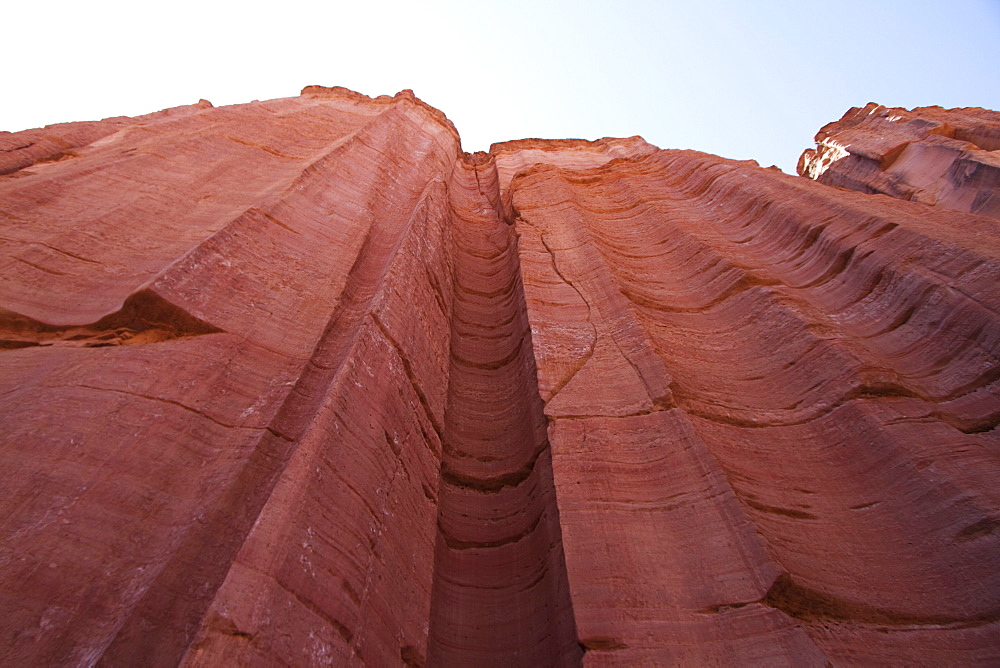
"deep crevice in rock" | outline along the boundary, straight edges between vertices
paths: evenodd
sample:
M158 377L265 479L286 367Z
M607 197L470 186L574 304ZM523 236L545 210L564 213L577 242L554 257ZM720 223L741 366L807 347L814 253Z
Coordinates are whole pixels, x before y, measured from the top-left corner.
M574 665L580 658L563 554L543 405L537 391L533 353L520 274L516 238L500 207L499 185L494 163L478 161L457 170L456 181L450 189L455 217L455 270L448 403L445 420L439 496L440 502L428 650L428 665Z

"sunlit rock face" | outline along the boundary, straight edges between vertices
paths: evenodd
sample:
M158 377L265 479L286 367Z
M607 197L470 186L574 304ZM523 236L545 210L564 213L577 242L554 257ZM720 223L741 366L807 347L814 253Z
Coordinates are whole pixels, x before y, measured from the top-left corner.
M798 173L826 184L869 193L879 193L941 207L996 218L1000 216L1000 135L1000 113L977 108L953 109L926 107L911 110L884 107L871 103L863 108L852 108L838 121L824 126L816 136L817 149L806 149L799 160Z
M928 111L854 110L805 165L820 182L696 152L659 150L640 139L519 140L467 155L448 119L407 92L373 99L339 88L308 87L300 97L219 108L204 103L153 114L2 135L0 314L0 655L9 665L770 665L997 663L1000 657L1000 232L985 212L1000 196L985 176L972 196L935 155L945 139L986 166L993 130L925 132ZM898 199L829 187L840 165L877 163L897 146ZM992 111L933 112L988 120Z

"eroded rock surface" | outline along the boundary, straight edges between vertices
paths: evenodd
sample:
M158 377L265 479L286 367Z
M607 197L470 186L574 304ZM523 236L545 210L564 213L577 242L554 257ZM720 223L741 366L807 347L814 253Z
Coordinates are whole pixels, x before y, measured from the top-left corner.
M880 193L959 211L1000 218L1000 120L1000 113L977 108L953 109L926 107L910 110L884 107L870 102L863 108L852 108L838 121L824 126L816 136L817 148L806 150L799 159L798 173L826 184L871 193Z
M506 141L487 153L465 154L448 119L407 92L373 99L339 88L308 87L300 97L219 108L204 103L138 118L71 124L5 135L0 194L3 258L0 262L0 655L11 665L522 665L984 663L1000 662L1000 233L991 213L997 184L985 176L956 181L960 160L978 160L972 174L988 174L994 116L980 110L855 110L820 134L830 140L803 162L819 182L691 151L661 151L639 139Z

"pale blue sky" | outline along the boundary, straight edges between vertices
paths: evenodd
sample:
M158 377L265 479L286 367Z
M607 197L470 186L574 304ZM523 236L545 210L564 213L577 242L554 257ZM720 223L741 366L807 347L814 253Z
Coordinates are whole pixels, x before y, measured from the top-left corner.
M56 122L140 114L205 98L217 105L296 95L305 84L340 85L371 95L391 94L405 87L446 113L458 127L466 150L486 150L491 142L528 137L562 138L641 135L661 148L690 148L782 167L787 173L820 126L871 100L888 106L984 106L1000 110L1000 0L791 2L787 1L525 1L329 2L108 2L89 2L21 2L5 8L3 98L0 102L0 130L17 130Z

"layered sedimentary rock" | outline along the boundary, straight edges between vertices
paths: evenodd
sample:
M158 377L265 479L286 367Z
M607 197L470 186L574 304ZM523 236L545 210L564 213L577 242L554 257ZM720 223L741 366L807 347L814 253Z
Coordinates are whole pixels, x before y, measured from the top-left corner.
M455 665L951 663L1000 661L1000 366L1000 236L986 197L926 161L925 109L891 122L874 111L842 131L823 130L850 155L833 163L822 150L805 164L827 166L819 182L701 153L659 150L639 139L510 141L470 156L445 117L407 93L372 99L341 89L309 87L300 97L221 108L201 104L143 117L53 127L3 136L0 392L0 611L0 655L10 664L94 665ZM883 148L867 124L909 127L893 192L856 175ZM972 134L950 134L986 166L990 130Z
M870 102L863 108L852 108L838 121L824 126L816 136L817 149L806 149L799 160L798 173L826 184L871 193L878 193L1000 219L1000 113L977 108L945 110L939 107L926 107L910 110L884 107Z

